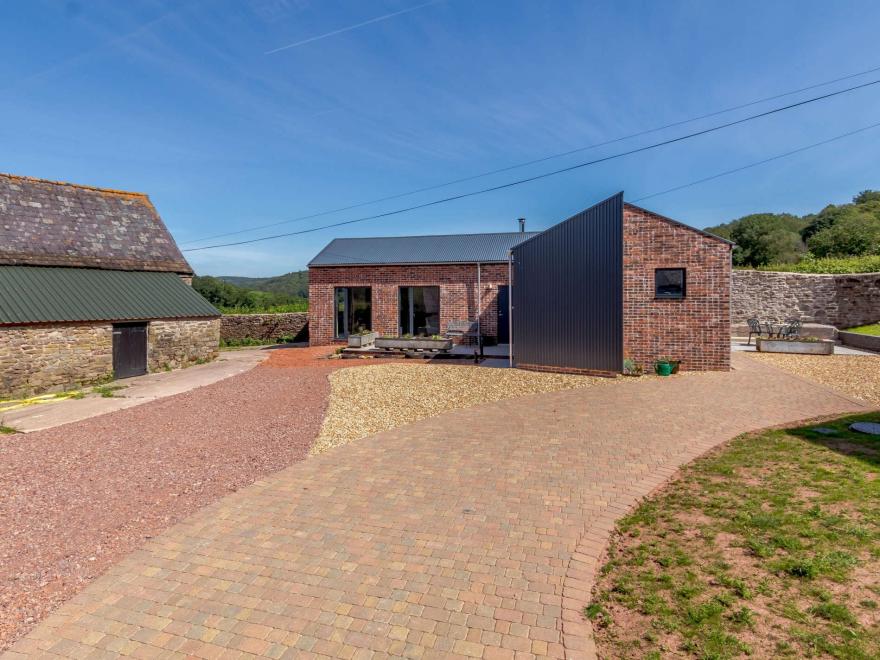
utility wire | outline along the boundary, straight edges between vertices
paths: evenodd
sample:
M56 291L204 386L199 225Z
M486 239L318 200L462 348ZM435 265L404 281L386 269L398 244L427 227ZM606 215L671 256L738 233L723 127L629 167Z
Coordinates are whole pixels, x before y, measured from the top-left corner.
M211 235L185 242L186 245L223 237L238 235L282 225L308 220L358 208L434 190L537 164L628 140L727 113L832 84L880 71L880 66L864 71L844 76L798 89L778 94L676 122L596 143L586 146L465 177L408 191L311 214L239 230Z
M873 124L851 131L808 145L742 166L680 185L643 196L631 201L637 203L648 199L667 194L694 186L755 167L831 143L875 128L880 127L880 121Z
M808 99L698 131L659 142L548 172L491 187L447 197L417 205L373 215L302 230L258 238L186 249L189 252L248 244L308 233L396 215L486 193L509 188L630 155L643 152L703 135L748 122L763 117L768 116L853 91L880 84L880 79Z

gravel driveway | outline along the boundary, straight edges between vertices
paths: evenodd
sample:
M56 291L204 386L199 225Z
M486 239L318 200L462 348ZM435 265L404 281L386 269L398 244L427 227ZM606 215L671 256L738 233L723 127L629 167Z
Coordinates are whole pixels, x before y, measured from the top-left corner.
M880 356L866 355L843 355L821 356L770 353L753 353L750 357L844 393L880 407Z
M590 598L597 561L616 519L675 472L676 467L740 432L817 416L864 410L864 405L747 357L734 354L734 371L640 380L627 385L578 388L484 404L424 419L311 457L209 505L120 561L16 645L14 659L49 653L74 658L131 654L137 657L370 657L595 657L591 629L580 613Z
M514 369L494 369L465 365L431 365L429 369L408 360L407 364L381 365L366 369L343 369L330 375L331 392L329 406L319 435L311 449L311 453L317 454L360 438L453 410L490 402L538 393L631 382L636 379L617 379L537 372Z
M0 436L0 590L0 650L8 646L56 606L72 596L112 564L150 538L208 503L306 457L320 427L329 391L328 372L352 362L314 360L328 349L290 349L276 351L264 366L193 391L83 421L33 433Z

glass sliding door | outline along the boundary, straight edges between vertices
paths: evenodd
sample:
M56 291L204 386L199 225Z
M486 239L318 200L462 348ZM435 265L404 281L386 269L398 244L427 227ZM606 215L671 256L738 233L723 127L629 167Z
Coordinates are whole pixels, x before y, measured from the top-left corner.
M371 287L336 287L335 292L335 338L346 339L350 334L372 329L371 318Z
M430 336L440 333L440 288L433 286L426 287L401 287L399 294L399 304L400 316L399 329L401 335Z

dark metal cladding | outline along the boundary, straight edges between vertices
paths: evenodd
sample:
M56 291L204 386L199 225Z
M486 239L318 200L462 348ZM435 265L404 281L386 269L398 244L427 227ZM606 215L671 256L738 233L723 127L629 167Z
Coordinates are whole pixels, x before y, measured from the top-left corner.
M615 372L622 371L623 353L623 196L621 192L512 248L512 349L514 366L527 365Z

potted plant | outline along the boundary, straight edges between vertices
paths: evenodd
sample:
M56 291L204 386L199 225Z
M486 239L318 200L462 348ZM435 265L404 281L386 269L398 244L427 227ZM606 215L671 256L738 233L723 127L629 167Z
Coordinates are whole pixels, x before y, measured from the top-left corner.
M627 376L632 376L637 377L643 375L643 369L641 365L637 363L631 358L625 358L623 362L623 374Z
M666 357L659 357L654 364L656 374L662 376L668 376L676 372L681 361Z
M348 340L348 346L354 348L360 348L373 345L378 335L376 332L366 329L361 329L349 335Z

